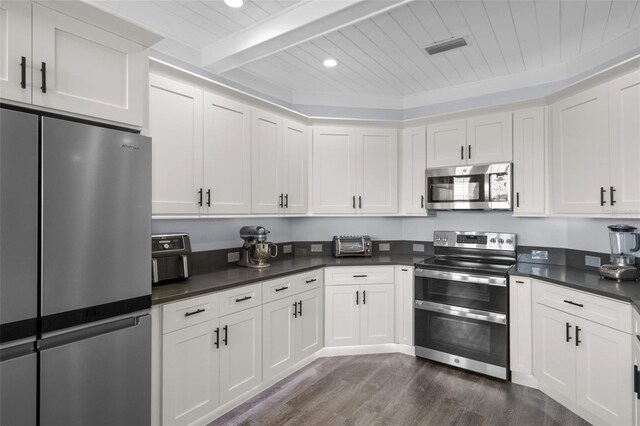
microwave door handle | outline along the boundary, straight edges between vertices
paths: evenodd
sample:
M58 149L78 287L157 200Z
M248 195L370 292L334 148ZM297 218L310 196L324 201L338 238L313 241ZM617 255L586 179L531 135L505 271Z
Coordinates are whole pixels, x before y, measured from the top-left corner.
M183 274L184 278L188 278L189 277L188 260L187 255L181 255L182 264L183 270Z
M159 282L158 267L158 262L156 258L152 258L152 283L157 283Z

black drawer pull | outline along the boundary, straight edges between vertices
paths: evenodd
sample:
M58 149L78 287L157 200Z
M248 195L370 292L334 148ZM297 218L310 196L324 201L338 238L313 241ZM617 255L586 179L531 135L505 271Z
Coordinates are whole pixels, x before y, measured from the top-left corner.
M610 203L612 207L616 202L614 196L614 192L616 192L616 189L612 186L610 186Z
M367 291L363 290L363 304L366 304L366 292Z
M47 92L46 81L46 63L42 61L41 66L42 84L41 89L42 93L46 93Z
M580 346L578 345L583 342L580 340L579 339L579 333L581 330L577 325L576 328L576 340L575 345L578 346Z
M471 145L468 145L468 159L469 159L473 158L471 156L471 149L472 149Z
M600 191L600 205L603 206L607 203L606 202L604 199L604 195L606 191L603 186L602 188L601 186Z
M424 208L424 197L425 199L424 195L421 195L421 208Z
M284 206L285 208L289 208L289 195L287 194L285 194L284 199Z
M219 327L215 329L216 338L215 343L215 347L218 348L219 348L219 345L220 331Z
M204 310L206 309L198 309L195 311L187 312L183 315L186 317L187 317L198 314L206 311Z
M566 342L568 342L573 338L570 335L570 328L572 327L567 321L566 326Z
M243 301L248 300L252 298L252 296L245 296L245 297L238 299L235 300L236 303L242 302Z
M297 302L299 303L299 310L298 314L301 318L302 316L302 301Z
M310 284L308 283L316 282L317 280L315 277L314 279L306 280L305 283Z
M638 394L637 395L637 398L640 399L640 380L638 366L634 365L633 377L634 385L634 393Z
M515 282L519 284L524 284L524 281L520 281L516 280Z
M363 275L353 275L354 278L368 277L369 276L365 274Z
M409 270L407 269L403 269L405 268L401 269L403 272L407 272Z
M359 291L356 291L356 305L359 305Z
M463 160L464 158L464 146L459 147L461 148L461 154L460 159Z
M519 192L516 192L516 207L520 207L520 199Z
M298 317L297 310L297 302L294 302L293 305L293 314L294 318L297 318Z
M580 307L584 307L584 305L582 304L576 303L572 301L568 300L564 300L564 302L572 305Z
M26 57L22 55L20 64L21 70L21 81L20 85L22 89L26 89Z
M283 287L275 289L275 292L279 292L287 289L290 287L284 286Z
M199 196L198 202L199 206L202 206L203 204L203 190L201 187L198 192L198 198Z
M359 208L362 208L362 196L358 196L359 204Z
M355 194L352 198L352 208L356 209L354 208L356 208L355 199Z
M211 189L208 189L207 192L207 206L210 207L211 207Z
M226 347L228 344L228 327L226 324L223 328L224 332L224 336L223 341Z
M280 208L284 208L284 202L283 200L284 194L280 194L279 199L279 206Z

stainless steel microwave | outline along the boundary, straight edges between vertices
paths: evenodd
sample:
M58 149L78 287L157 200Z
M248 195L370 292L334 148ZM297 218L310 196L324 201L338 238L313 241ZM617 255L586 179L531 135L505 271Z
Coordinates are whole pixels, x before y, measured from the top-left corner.
M426 173L426 189L427 199L426 208L436 210L512 210L512 163L501 163L499 164L464 166L430 169Z

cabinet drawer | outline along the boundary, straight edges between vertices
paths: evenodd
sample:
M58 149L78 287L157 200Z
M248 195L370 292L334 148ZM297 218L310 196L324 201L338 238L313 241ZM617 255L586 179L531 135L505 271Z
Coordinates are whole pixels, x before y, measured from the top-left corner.
M263 304L262 303L262 284L260 283L253 284L230 289L219 293L220 307L220 316L222 316L237 312Z
M563 287L534 280L533 283L533 296L535 302L554 308L627 333L632 333L632 309L630 304L576 290L574 290Z
M366 284L372 283L381 284L394 282L394 271L393 266L368 266L364 267L334 267L326 268L325 273L325 285L343 285Z
M295 275L294 286L297 293L321 287L324 281L324 275L322 269L318 269L313 271Z
M170 332L217 318L219 315L219 309L218 294L212 294L204 296L196 297L171 303L164 304L162 307L162 333L165 334Z
M264 303L280 299L298 292L294 284L296 276L291 275L282 278L266 281L262 283L262 290Z

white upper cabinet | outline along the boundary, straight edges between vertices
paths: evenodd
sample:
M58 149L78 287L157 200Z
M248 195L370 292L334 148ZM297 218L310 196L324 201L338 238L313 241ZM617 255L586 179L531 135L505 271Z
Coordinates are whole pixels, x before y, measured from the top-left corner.
M608 92L606 84L556 102L552 107L553 145L553 183L550 188L553 195L553 210L557 213L602 213L607 211L609 207L608 197L609 167Z
M338 214L349 213L396 213L398 209L397 178L397 129L378 129L328 128L316 127L313 131L313 213L334 213Z
M201 89L166 78L151 74L150 78L149 93L149 132L153 141L152 196L152 210L154 214L196 214L204 211L200 198L203 187L203 142L202 135L203 93Z
M544 106L515 112L513 116L513 174L515 198L514 213L519 214L545 214L545 111Z
M204 96L204 184L205 190L204 201L209 213L235 214L250 213L251 209L251 127L250 108L245 105L205 91Z
M356 209L356 141L355 129L349 128L336 128L314 127L313 132L312 152L313 160L313 213L355 213Z
M397 129L357 129L357 185L358 211L362 213L397 213L398 209L397 154Z
M457 121L434 124L427 126L427 168L432 168L463 165L466 165L466 151L467 131L466 120Z
M308 149L309 139L308 128L306 125L285 119L283 129L283 154L282 158L283 170L283 182L282 186L285 199L284 213L299 214L305 214L308 210Z
M640 186L638 178L638 169L640 162L640 70L612 81L609 86L610 152L610 186L609 191L613 190L613 201L612 212L617 213L631 214L640 212Z
M32 44L31 37L31 3L26 1L3 1L0 5L0 95L5 99L27 103L31 102L32 85L31 81L32 73L31 48Z
M427 168L450 167L464 165L486 164L512 161L512 115L510 112L473 117L468 119L434 124L427 126Z
M425 171L427 166L426 145L426 126L404 129L402 135L402 140L400 148L401 156L401 188L402 212L410 214L421 213L426 213L425 207L426 197Z

